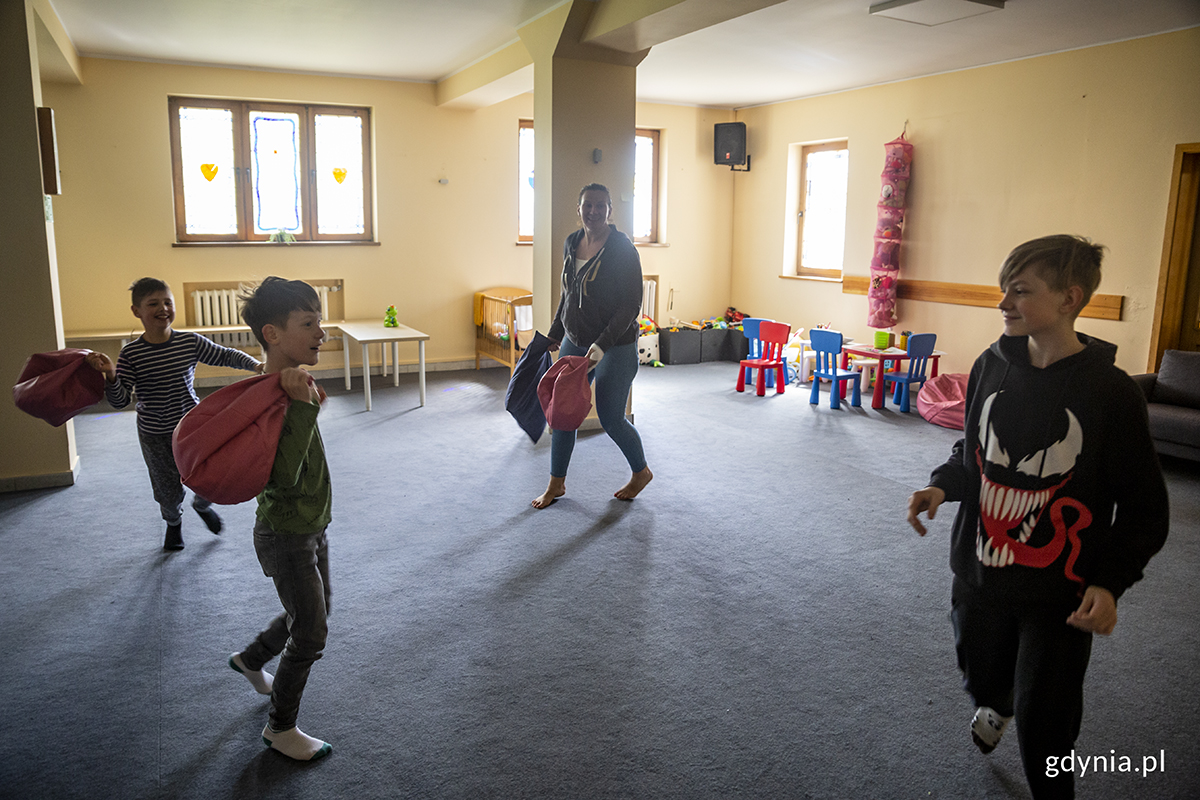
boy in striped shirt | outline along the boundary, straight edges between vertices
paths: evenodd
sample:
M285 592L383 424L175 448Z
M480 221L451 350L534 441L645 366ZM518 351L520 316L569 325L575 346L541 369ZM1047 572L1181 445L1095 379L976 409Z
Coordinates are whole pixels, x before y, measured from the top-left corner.
M195 333L175 331L171 326L175 318L174 298L167 283L155 278L145 277L131 284L133 315L142 322L144 334L121 349L116 365L106 354L95 352L88 355L88 364L105 375L105 392L107 401L116 409L125 408L136 394L138 434L154 495L167 526L163 550L183 550L182 526L182 507L185 494L172 449L172 433L182 417L200 402L193 387L195 365L199 363L261 372L264 365L242 351L221 346ZM212 502L196 494L191 504L210 531L217 535L222 529L221 517L211 508Z

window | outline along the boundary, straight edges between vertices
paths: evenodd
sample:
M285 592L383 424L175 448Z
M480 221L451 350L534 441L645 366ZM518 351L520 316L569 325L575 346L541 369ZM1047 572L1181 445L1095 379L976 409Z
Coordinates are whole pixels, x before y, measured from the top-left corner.
M659 188L660 130L635 129L634 220L631 238L636 242L659 242L658 216ZM534 198L534 122L522 119L519 123L518 156L518 242L531 242L533 238Z
M281 232L298 241L355 241L372 239L370 116L367 108L293 105L172 97L169 102L176 231L178 242L235 241L267 241Z
M658 206L659 130L637 129L635 133L634 217L632 238L636 242L658 242Z
M798 156L798 188L796 200L796 250L795 275L800 276L841 279L844 254L848 172L848 153L847 142L843 140L818 144L793 146L793 157Z
M518 144L519 148L518 185L518 242L532 242L533 237L534 219L534 126L533 120L520 120L519 125L519 135Z

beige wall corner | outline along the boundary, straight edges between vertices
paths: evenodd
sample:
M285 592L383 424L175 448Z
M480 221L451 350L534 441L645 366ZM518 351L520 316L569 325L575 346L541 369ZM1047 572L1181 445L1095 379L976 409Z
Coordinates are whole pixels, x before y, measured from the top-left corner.
M6 313L0 316L0 333L6 346L0 350L0 374L15 380L30 353L61 349L63 342L51 202L42 192L42 170L36 116L41 97L34 15L29 2L0 2L0 103L7 111L0 116L0 147L6 159L3 189L0 193L0 239L5 243L0 255L0 273L5 287ZM0 402L0 486L27 487L46 479L59 486L76 467L72 423L56 429L17 410L8 392Z
M436 102L439 107L466 109L477 109L497 103L534 90L533 60L523 42L517 41L437 82Z
M30 0L35 14L39 67L41 80L61 83L82 84L82 69L78 54L65 29L48 0Z
M670 0L600 0L581 38L583 42L602 46L625 52L636 52L684 35L709 27L779 3L783 0Z

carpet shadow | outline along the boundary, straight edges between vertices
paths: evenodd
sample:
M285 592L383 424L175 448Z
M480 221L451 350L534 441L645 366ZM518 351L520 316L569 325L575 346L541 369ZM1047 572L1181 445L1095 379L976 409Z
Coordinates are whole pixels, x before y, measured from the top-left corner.
M251 759L242 770L231 790L230 796L241 800L279 795L279 784L295 776L313 769L319 769L332 755L314 762L302 762L291 759L263 745L263 750Z
M182 764L165 776L159 788L161 795L167 797L184 797L205 783L205 777L215 772L214 767L223 762L222 751L227 743L247 737L247 731L256 731L263 715L263 708L244 711L218 731L214 731L200 746L190 752L190 757ZM235 789L233 797L248 797L253 795L243 794ZM260 752L250 762L262 760L264 752Z
M619 522L631 510L632 504L616 500L606 511L604 515L585 529L564 542L554 550L528 564L511 577L501 583L498 594L502 596L514 597L523 595L530 587L541 582L562 565ZM554 503L580 507L573 501L560 498Z

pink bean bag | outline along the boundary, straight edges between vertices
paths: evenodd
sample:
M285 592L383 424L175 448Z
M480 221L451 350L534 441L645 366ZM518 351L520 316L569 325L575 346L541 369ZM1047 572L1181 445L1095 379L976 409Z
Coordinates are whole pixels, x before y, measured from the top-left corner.
M278 372L242 380L221 389L207 397L183 417L173 434L173 450L183 484L217 504L230 505L250 500L262 492L269 480L290 399L281 386Z
M51 352L34 354L28 359L13 388L14 403L20 409L55 426L60 426L84 409L99 402L104 397L104 376L86 363L87 349L69 348Z
M968 375L959 373L940 374L926 381L917 398L917 405L920 415L929 422L945 427L960 430L964 429L965 401Z
M588 379L589 361L585 356L563 356L554 363L543 376L538 385L537 393L549 427L554 430L573 431L578 429L591 410L591 391Z

